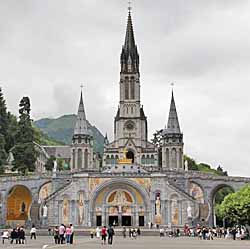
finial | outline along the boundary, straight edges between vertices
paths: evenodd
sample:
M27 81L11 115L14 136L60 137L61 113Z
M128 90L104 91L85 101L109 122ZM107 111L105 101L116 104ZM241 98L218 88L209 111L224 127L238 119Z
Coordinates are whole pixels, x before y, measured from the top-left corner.
M128 10L130 13L132 9L131 5L131 3L132 5L131 0L129 0L128 3Z
M82 90L84 86L83 85L82 83L80 86L81 90Z

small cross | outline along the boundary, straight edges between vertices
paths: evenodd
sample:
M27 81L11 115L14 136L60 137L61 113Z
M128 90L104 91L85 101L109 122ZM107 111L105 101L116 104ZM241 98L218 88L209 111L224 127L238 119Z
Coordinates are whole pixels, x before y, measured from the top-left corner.
M131 5L131 0L129 0L128 3L128 8L129 12L130 12L132 8Z
M171 85L173 89L174 86L174 83L172 81Z
M83 85L82 83L80 86L80 87L82 90L84 86Z

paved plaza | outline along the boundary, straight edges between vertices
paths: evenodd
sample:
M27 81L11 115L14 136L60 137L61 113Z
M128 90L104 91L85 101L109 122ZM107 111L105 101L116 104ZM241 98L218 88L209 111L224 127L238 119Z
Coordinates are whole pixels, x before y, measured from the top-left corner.
M114 243L112 246L108 245L104 246L101 245L101 241L96 239L91 239L88 237L75 237L75 245L57 245L53 244L53 238L46 236L41 236L35 241L28 240L27 245L18 245L6 243L4 247L0 246L6 249L13 248L17 248L42 249L44 245L49 245L45 248L49 249L52 248L71 248L80 249L85 248L89 249L94 248L110 248L108 247L123 249L127 248L136 249L159 249L163 248L178 249L202 249L200 248L209 249L230 249L239 248L241 249L250 248L250 241L236 241L221 239L216 239L212 241L202 241L195 238L188 238L184 237L178 238L171 238L163 237L165 238L147 236L132 240L128 238L124 239L120 236L114 238Z

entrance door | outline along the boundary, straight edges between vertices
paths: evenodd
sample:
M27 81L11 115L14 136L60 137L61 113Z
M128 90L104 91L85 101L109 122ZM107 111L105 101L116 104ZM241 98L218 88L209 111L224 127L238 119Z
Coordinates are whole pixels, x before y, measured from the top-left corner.
M131 226L132 224L131 220L131 216L122 216L122 226Z
M139 216L139 226L144 226L144 216Z
M97 215L96 218L96 226L101 226L102 224L102 216L101 215Z
M118 216L109 216L109 225L112 226L118 226L119 225L118 222Z
M126 155L127 159L132 159L132 163L134 163L134 153L130 150L129 150Z

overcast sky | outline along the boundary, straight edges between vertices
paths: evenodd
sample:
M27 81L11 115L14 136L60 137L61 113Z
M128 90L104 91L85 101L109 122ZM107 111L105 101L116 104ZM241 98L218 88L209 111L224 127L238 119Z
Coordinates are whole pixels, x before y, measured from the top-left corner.
M148 119L150 139L153 132L164 127L167 121L171 94L170 82L175 82L174 92L181 128L184 134L185 152L199 162L206 162L216 167L220 165L232 175L250 176L250 127L250 69L250 1L240 0L160 0L156 1L138 0L132 3L133 8L132 13L136 42L140 53L141 89L142 103ZM84 84L84 100L88 119L104 133L107 131L110 140L113 136L113 121L119 101L119 59L122 45L124 41L127 15L127 0L21 0L0 0L0 82L10 111L17 113L19 100L25 95L31 97L33 118L55 117L76 112L79 100L80 83Z

